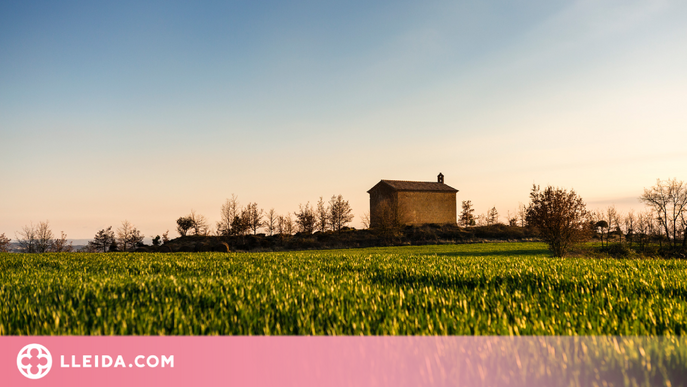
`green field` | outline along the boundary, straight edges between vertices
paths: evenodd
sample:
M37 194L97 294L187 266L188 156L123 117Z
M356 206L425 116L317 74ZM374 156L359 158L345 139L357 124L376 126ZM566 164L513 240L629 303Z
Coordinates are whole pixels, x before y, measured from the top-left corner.
M15 335L436 335L683 335L687 330L687 262L675 260L552 259L542 243L495 243L272 253L104 253L0 254L0 335Z

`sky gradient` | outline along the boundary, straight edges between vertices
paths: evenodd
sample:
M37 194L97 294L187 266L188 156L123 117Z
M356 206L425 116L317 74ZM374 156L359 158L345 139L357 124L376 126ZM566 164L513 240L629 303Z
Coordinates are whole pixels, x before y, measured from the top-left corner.
M128 220L148 236L174 231L176 219L194 210L216 223L223 202L234 193L242 204L257 202L261 208L294 213L299 205L340 194L351 203L358 228L361 214L369 210L368 190L381 179L433 181L441 171L446 183L459 190L457 201L471 200L480 214L495 206L502 216L527 202L532 183L576 189L592 210L614 204L621 211L644 209L636 198L658 178L687 180L687 2L667 1L442 1L310 2L244 1L222 2L123 1L107 4L38 1L0 2L0 232L12 238L26 224L49 220L54 233L65 232L69 238L91 238L100 229Z

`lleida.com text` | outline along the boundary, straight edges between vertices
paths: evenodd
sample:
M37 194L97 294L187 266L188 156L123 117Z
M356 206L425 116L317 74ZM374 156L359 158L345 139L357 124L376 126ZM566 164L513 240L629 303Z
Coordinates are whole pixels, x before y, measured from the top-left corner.
M109 355L85 355L79 356L73 355L70 356L60 355L60 366L63 368L103 368L134 367L143 368L145 367L152 368L160 367L165 368L167 367L174 368L174 355L167 356L145 355L139 355L133 358L127 363L122 355L111 356Z

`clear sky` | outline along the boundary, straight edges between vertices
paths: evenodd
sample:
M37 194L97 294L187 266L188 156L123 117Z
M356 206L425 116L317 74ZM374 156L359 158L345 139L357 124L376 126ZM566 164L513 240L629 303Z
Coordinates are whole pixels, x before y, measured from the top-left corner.
M359 227L359 215L369 210L367 190L381 179L432 181L442 171L446 183L459 190L457 201L471 200L480 214L495 206L502 216L527 200L532 183L576 189L592 210L614 204L622 211L643 208L636 198L659 178L687 179L687 1L613 1L248 1L184 2L139 0L108 2L68 1L5 1L0 3L0 232L12 238L26 224L49 220L54 232L65 231L69 238L91 238L98 230L128 220L148 236L174 231L176 219L194 210L215 223L225 199L236 193L242 205L252 201L281 213L297 211L299 205L340 194L351 203Z

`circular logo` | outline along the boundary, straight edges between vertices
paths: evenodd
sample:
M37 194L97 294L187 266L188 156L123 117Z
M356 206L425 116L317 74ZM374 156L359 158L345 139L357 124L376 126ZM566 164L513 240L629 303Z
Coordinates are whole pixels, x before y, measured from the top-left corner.
M52 357L47 348L39 344L29 344L21 349L17 357L17 366L22 375L30 379L39 379L47 375L51 368L52 364Z

